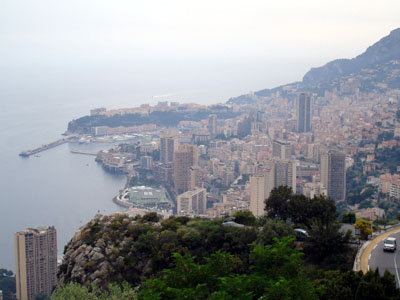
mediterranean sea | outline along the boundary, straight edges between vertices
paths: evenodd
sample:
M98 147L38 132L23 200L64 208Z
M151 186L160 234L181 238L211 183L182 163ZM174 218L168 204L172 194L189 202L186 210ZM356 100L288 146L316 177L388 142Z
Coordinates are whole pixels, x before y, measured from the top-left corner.
M278 73L261 65L253 68L246 64L239 66L229 64L215 69L211 66L196 66L161 67L157 66L136 68L132 66L120 69L110 67L84 68L63 67L19 66L0 69L0 268L14 269L14 246L13 233L29 227L53 225L57 228L58 242L58 254L62 254L64 247L77 229L99 213L110 214L124 209L112 203L112 198L124 187L126 180L125 176L112 175L107 173L94 161L94 157L70 153L71 149L99 150L109 148L111 144L64 144L25 159L17 155L21 152L61 138L61 134L65 132L69 121L89 114L90 109L103 106L108 108L133 107L145 103L155 104L160 101L194 102L204 104L224 102L230 97L292 80L283 75L284 69L276 82Z

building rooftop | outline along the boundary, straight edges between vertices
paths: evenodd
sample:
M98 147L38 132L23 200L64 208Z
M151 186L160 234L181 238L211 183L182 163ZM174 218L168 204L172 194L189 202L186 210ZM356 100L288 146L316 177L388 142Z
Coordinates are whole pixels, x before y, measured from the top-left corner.
M53 226L38 226L40 227L32 228L27 228L18 232L19 233L24 233L22 234L34 232L36 233L39 233L44 232L50 230L55 230L55 227Z
M135 186L130 188L130 193L129 202L136 204L144 205L148 205L163 202L168 202L167 196L166 195L166 191L162 188L155 188L143 186Z

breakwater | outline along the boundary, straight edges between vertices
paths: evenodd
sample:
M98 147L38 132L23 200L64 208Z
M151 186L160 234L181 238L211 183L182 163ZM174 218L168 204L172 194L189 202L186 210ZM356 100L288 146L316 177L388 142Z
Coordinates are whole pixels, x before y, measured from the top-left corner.
M50 143L42 145L41 146L30 150L23 151L18 155L24 157L28 157L30 156L41 152L58 146L68 142L75 138L75 136L68 136L68 137L60 139Z
M71 153L78 154L89 155L96 156L97 154L98 153L94 151L80 150L78 150L74 149L70 151Z

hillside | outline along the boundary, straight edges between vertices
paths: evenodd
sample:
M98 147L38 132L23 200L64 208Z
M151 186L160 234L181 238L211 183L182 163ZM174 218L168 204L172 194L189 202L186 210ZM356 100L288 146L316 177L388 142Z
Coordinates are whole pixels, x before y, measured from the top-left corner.
M375 69L392 61L400 59L400 28L394 30L388 35L368 48L365 52L352 59L338 59L328 63L321 67L313 68L303 76L303 84L308 85L316 85L330 82L350 75L359 73L364 69ZM387 70L385 78L389 76L389 70Z
M223 226L221 220L192 219L185 217L172 217L159 223L159 217L154 213L150 213L142 217L138 216L134 218L124 215L98 216L79 230L65 248L64 264L60 266L60 271L58 275L59 283L77 282L86 285L96 284L103 287L112 282L120 282L124 280L135 286L146 279L158 274L164 269L173 266L173 253L185 254L190 253L198 257L206 256L218 250L229 252L238 256L242 262L248 262L249 244L257 239L256 229L250 228L231 228ZM285 231L285 235L290 234L290 231Z
M322 96L326 90L331 91L334 89L338 90L341 94L352 93L358 90L362 92L367 92L374 91L383 92L388 89L400 89L400 28L390 31L390 34L369 47L365 52L352 59L339 59L329 62L323 66L319 67L313 68L305 74L302 81L288 84L271 89L266 89L258 91L251 95L242 95L238 97L229 99L227 103L246 104L251 104L258 100L268 100L268 97L279 94L290 99L295 98L297 93L301 91L308 91Z
M79 229L64 251L64 261L58 274L58 286L50 300L111 299L205 299L310 299L333 300L340 295L341 299L400 299L400 290L396 288L395 277L387 272L381 277L378 271L370 271L366 274L351 271L354 251L348 246L349 236L339 232L338 215L333 201L325 197L308 198L301 195L294 195L286 186L272 190L272 195L267 201L268 215L257 219L248 211L236 212L235 226L220 219L208 219L171 216L164 220L154 213L133 217L121 214L106 216L99 215ZM294 226L306 227L311 236L306 241L294 241Z
M59 283L67 283L73 281L84 284L95 284L103 286L110 282L118 282L124 280L135 286L146 279L159 275L163 269L173 267L173 254L191 254L201 260L217 251L227 252L236 256L238 262L244 265L244 272L248 271L252 243L263 245L271 244L276 237L294 236L294 225L288 219L292 220L296 225L307 229L312 236L309 247L305 247L308 260L318 264L322 267L328 267L334 262L335 267L348 265L345 253L351 252L347 245L349 237L342 235L339 231L338 215L334 201L323 196L311 198L294 195L288 187L279 187L273 189L267 203L269 221L265 218L256 219L249 210L235 213L235 221L243 225L225 224L222 219L208 219L171 216L164 220L154 212L141 216L131 217L121 214L110 216L98 216L79 229L65 248L64 262L61 266L58 276ZM328 244L319 237L330 235L330 240ZM321 218L321 211L329 212L329 217ZM312 226L319 222L320 226ZM350 258L350 266L354 259ZM331 247L334 242L336 247ZM303 209L302 213L297 212Z
M85 116L69 122L68 127L68 133L77 133L90 134L92 129L92 128L100 126L117 127L121 126L126 127L136 126L148 124L155 124L160 127L177 127L180 121L200 121L207 118L211 114L216 114L219 119L227 119L236 117L239 113L235 112L223 106L213 106L208 109L194 110L189 110L163 111L155 110L147 114L132 113L107 115L97 115Z

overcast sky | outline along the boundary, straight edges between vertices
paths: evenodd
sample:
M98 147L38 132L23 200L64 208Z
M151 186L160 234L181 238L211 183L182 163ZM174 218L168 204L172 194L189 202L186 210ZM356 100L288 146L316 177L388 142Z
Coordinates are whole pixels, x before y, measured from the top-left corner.
M387 34L393 29L400 26L400 1L370 0L303 0L299 1L283 0L278 1L258 0L237 1L233 0L204 0L200 1L156 0L137 1L133 0L0 0L0 51L2 59L22 61L37 59L46 63L53 63L60 59L78 62L82 60L90 61L105 60L170 59L174 60L253 59L269 60L274 59L306 59L315 60L315 55L322 58L351 57L360 53L369 45Z
M16 79L21 75L13 70L31 67L36 70L76 66L81 69L106 64L124 66L129 73L129 65L159 66L167 69L173 64L188 65L194 71L193 65L220 65L221 70L215 77L224 76L223 69L238 64L236 69L226 70L231 73L242 71L250 83L243 84L243 89L267 87L267 67L273 65L270 72L281 72L269 81L271 85L300 79L309 68L319 66L336 58L351 58L361 53L370 45L400 26L400 0L394 0L245 0L204 0L200 1L176 0L0 0L0 79L15 73ZM261 66L258 76L253 67L245 70L246 65ZM242 79L227 84L234 85ZM280 64L290 67L279 68ZM145 67L140 71L146 72Z

